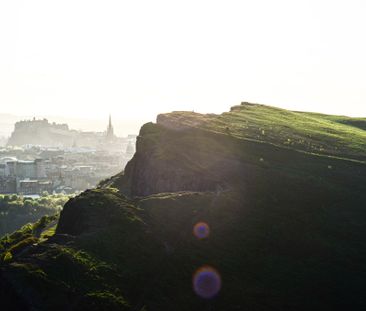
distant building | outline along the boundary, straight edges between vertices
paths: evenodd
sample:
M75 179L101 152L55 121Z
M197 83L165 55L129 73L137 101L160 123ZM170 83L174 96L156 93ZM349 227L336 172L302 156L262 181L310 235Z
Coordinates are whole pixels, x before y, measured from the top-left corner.
M0 193L21 193L25 195L36 195L46 191L50 193L57 192L71 193L94 187L102 180L120 172L132 157L135 151L136 135L128 135L128 137L119 137L115 135L111 114L104 132L88 132L69 130L68 125L60 125L43 120L22 121L17 123L8 147L0 149Z
M116 135L115 137L113 126L112 127L111 115L109 115L109 122L106 133L106 140L108 141L112 141L116 139Z
M7 194L17 193L17 187L16 178L12 177L0 177L0 193Z
M20 180L19 183L18 191L17 192L25 195L38 194L39 194L38 181L36 180L31 180L27 179L29 180Z
M42 194L44 192L52 193L53 191L53 185L52 181L48 180L44 180L46 181L38 181L38 194Z
M109 120L108 124L107 129L104 133L104 138L99 145L97 149L99 150L106 151L114 153L118 153L122 154L123 152L123 145L127 143L127 139L118 137L115 135L114 130L112 123L111 115L109 115Z
M11 160L6 162L6 174L10 176L22 178L29 178L34 179L45 178L46 176L45 170L42 159L37 159L33 161L31 161Z
M6 164L1 164L0 162L0 177L4 177L6 176L7 168Z
M49 123L47 119L37 120L35 118L32 120L28 120L20 121L15 123L14 130L11 135L7 143L7 146L37 145L54 146L67 146L72 144L73 137L75 136L76 132L69 129L67 124L63 124Z
M53 193L53 185L51 181L45 181L35 180L25 179L19 181L19 188L18 186L17 192L24 195L30 195L41 194L46 191L49 193Z
M64 172L64 179L65 185L69 186L76 190L81 190L89 188L96 184L99 181L95 178L94 174L93 170L94 170L93 166L81 165L80 166L76 166L71 169Z

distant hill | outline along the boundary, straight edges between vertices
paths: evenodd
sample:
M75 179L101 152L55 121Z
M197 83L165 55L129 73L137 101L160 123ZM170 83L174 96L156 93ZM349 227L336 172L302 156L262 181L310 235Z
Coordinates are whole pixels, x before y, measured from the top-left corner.
M60 146L71 147L78 134L77 131L71 131L67 124L63 124L49 123L47 119L38 120L34 118L33 120L29 120L19 121L15 123L14 130L8 140L7 145L10 146L20 146L28 144L38 145L53 146Z
M50 123L54 122L60 124L68 124L70 129L74 129L78 131L101 132L105 130L108 122L107 114L105 120L97 119L86 119L69 117L55 116L36 116L37 120L47 119ZM14 126L16 122L24 120L32 120L34 116L23 116L8 114L4 114L0 113L0 137L4 137L8 138L14 130ZM115 133L119 136L126 136L129 134L137 133L141 125L140 121L125 119L113 119L113 124L115 129Z
M101 183L97 189L89 190L67 202L55 225L55 218L45 218L32 226L28 226L1 240L0 299L7 310L219 310L364 310L366 306L364 291L366 252L366 190L366 154L364 120L344 117L289 111L272 107L244 103L221 115L175 112L158 116L156 124L148 123L141 128L137 141L136 153L123 172Z
M96 148L106 142L105 132L88 132L73 130L71 130L67 124L58 124L54 122L50 122L46 119L38 119L34 118L30 120L24 120L16 122L14 126L14 130L9 138L7 142L8 146L38 145L53 147L70 147L74 146L83 147L89 147ZM117 145L119 142L118 138L114 136Z

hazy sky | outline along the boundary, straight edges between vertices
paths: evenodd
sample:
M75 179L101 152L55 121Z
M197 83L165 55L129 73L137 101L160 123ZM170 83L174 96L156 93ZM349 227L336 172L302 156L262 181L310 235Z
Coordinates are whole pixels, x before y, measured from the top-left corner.
M253 0L249 1L163 0L114 0L0 0L0 111L26 115L55 115L106 119L110 111L118 119L152 120L157 113L175 110L192 110L206 112L221 112L242 101L258 102L298 110L307 110L366 117L366 0L303 0Z

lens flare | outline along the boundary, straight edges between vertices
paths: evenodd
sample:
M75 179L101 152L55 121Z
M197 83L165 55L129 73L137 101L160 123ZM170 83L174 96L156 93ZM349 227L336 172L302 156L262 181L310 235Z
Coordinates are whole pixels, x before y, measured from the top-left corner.
M211 299L217 295L221 288L221 278L218 272L213 268L209 266L203 266L196 271L193 276L193 288L196 294L201 297L205 299Z
M208 237L210 233L210 229L207 223L201 222L200 222L196 224L193 229L193 233L196 237L196 238L200 239L204 239Z

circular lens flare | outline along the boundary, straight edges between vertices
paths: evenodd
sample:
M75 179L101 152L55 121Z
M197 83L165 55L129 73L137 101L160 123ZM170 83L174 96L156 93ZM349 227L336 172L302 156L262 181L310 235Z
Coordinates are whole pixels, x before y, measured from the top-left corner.
M203 266L196 271L193 276L193 288L196 294L201 297L205 299L210 299L217 295L221 288L221 278L219 273L213 268L209 266Z
M204 239L208 237L210 233L210 229L207 223L203 222L200 222L196 224L193 229L193 233L196 237L196 238L200 239Z

